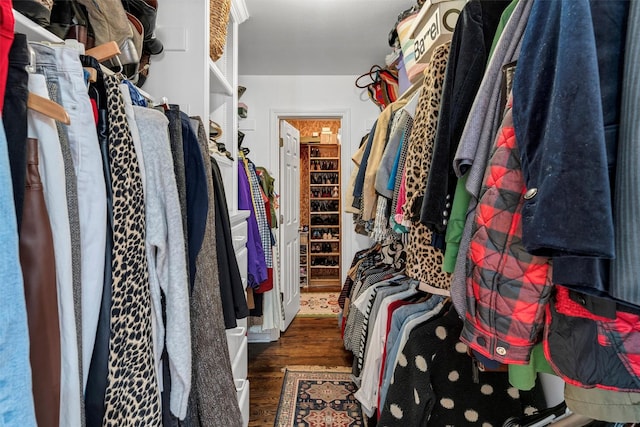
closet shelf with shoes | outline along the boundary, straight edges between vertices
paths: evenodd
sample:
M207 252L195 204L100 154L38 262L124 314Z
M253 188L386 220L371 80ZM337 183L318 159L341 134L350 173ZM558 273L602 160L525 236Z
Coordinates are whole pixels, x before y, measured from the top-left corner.
M304 287L304 288L308 287L309 258L309 254L313 251L313 246L310 247L309 242L309 232L307 227L305 232L304 228L299 231L300 239L300 254L299 258L300 262L300 276L299 283L301 288Z
M30 19L17 10L13 9L13 14L15 21L15 32L25 34L29 42L41 42L55 44L65 44L65 40L62 39ZM157 98L137 86L136 90L146 99L151 102L155 102ZM101 70L104 74L113 75L117 73L101 64ZM74 47L81 46L73 41L68 45Z
M313 145L309 144L308 178L309 222L310 226L309 271L309 287L315 287L339 285L340 281L341 253L341 198L340 183L341 179L340 158L340 144L313 143Z

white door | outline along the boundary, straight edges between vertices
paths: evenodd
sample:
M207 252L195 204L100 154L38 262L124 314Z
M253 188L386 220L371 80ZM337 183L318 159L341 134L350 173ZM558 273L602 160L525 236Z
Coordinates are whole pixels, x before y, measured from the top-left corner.
M281 287L283 295L283 303L285 318L281 331L285 331L296 315L300 308L300 287L299 283L300 267L299 257L300 253L299 230L300 224L300 156L299 152L300 144L300 136L299 131L286 121L280 120L280 206L281 220L280 228L282 265L281 270Z

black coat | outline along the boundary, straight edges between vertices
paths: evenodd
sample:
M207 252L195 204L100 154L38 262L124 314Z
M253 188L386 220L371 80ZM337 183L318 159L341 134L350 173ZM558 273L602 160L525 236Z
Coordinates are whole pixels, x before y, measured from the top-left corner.
M216 241L220 287L225 325L227 329L237 327L236 319L248 317L249 312L239 269L233 245L230 221L226 199L223 182L219 167L213 157L211 161L212 167L213 180L215 199L215 213Z
M468 115L483 77L492 42L502 13L511 0L492 1L482 0L473 0L466 4L458 19L451 43L451 48L446 72L432 163L420 214L421 222L437 233L444 233L452 202L457 180L452 164Z

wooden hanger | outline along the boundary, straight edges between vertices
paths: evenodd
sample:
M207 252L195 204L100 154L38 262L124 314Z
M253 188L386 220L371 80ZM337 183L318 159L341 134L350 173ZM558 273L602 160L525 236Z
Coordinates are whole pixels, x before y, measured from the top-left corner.
M36 111L67 125L70 125L70 117L64 108L60 105L48 99L30 92L29 91L27 102L27 107L32 110Z
M91 67L83 67L85 71L87 71L89 74L89 82L93 83L97 82L97 71L95 68Z
M27 101L27 107L30 109L38 112L65 124L70 125L70 117L64 108L60 105L46 98L29 91ZM27 44L30 57L30 61L26 69L30 73L34 73L36 69L35 65L36 57L36 52Z
M86 55L94 57L97 61L101 63L108 60L113 58L121 54L121 52L116 42L115 41L111 41L90 49L86 51Z

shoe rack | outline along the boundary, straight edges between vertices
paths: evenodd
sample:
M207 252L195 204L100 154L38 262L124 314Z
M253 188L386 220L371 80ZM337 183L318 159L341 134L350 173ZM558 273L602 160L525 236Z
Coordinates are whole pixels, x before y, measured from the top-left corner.
M299 231L300 237L300 288L308 288L309 270L309 235L308 226L304 226L300 232Z
M340 154L340 144L309 144L309 225L308 268L309 276L308 280L309 288L340 285L341 281L340 273L341 261L341 194L340 187L341 183Z

